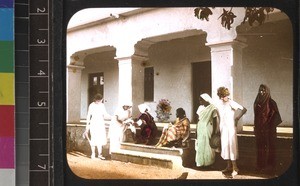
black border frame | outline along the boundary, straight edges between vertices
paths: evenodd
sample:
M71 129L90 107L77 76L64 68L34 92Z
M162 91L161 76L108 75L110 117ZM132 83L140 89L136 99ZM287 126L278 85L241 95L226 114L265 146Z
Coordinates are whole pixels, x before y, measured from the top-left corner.
M277 185L295 186L300 184L299 153L299 100L300 96L299 91L299 16L299 4L298 0L254 0L250 1L240 0L191 0L187 1L179 0L153 0L149 1L145 0L97 0L56 0L52 2L52 56L53 62L52 66L53 78L52 114L53 130L53 163L54 167L53 178L53 182L54 186L62 185L63 186L92 185L115 185L119 184L132 185L142 185L144 186L151 185L222 185L238 186L242 185L246 186L254 185L258 186ZM220 7L259 7L263 6L268 7L274 7L279 9L286 13L289 17L293 27L294 49L294 62L293 71L294 88L293 93L294 97L293 102L293 159L291 166L284 174L277 178L257 180L175 180L98 180L89 180L78 177L73 173L68 166L66 156L66 127L65 123L66 109L66 94L64 90L66 89L66 71L65 73L66 65L66 30L67 24L73 14L82 9L96 7L102 8L107 7L199 7L197 6Z

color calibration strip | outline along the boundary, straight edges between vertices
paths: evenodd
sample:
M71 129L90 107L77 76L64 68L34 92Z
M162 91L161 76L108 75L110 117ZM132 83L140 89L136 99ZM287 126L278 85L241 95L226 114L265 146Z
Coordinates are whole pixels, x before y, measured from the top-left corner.
M15 185L15 116L15 82L14 59L14 0L0 0L0 175L1 185L10 186Z

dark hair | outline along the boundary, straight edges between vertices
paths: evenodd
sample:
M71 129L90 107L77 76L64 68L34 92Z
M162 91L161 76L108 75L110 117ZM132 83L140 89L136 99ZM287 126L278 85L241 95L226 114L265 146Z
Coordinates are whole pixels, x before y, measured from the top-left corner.
M186 114L184 109L182 108L178 108L176 111L176 112L179 118L180 117L181 118L185 116Z
M230 95L228 88L224 87L219 87L217 91L217 96L218 94L219 98L222 98Z
M102 100L103 97L102 94L98 93L94 96L94 101L101 100Z

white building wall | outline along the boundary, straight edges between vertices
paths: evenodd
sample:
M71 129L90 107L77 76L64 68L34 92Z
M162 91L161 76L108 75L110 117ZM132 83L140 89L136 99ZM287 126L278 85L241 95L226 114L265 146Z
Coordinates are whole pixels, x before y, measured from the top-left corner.
M275 37L254 38L248 37L247 44L249 46L243 49L243 99L242 103L248 110L247 114L243 117L243 123L248 124L253 124L253 103L257 93L260 84L265 83L270 87L272 96L277 103L283 119L283 125L292 125L293 104L293 65L290 59L293 55L292 46L292 42L290 25L283 25L280 29L288 29L286 34ZM118 58L118 51L132 51L134 44L144 38L155 36L168 37L168 34L184 30L191 30L196 28L206 30L212 22L200 21L191 16L193 8L179 9L172 8L168 9L158 9L130 17L130 20L118 20L96 26L95 25L76 31L69 32L67 37L68 57L78 51L84 50L101 46L114 46L117 51L116 55ZM159 42L151 47L148 54L150 65L154 66L155 76L155 89L154 102L150 104L154 113L156 102L162 98L168 98L171 102L173 108L171 120L175 118L175 109L182 106L187 112L189 119L192 116L191 63L210 60L211 56L210 52L210 48L205 46L207 38L198 36L193 36L169 41ZM85 118L87 109L87 74L94 72L104 72L105 81L104 92L106 106L109 113L113 113L118 101L118 64L116 60L112 59L108 62L101 62L88 65L88 61L93 59L85 59L85 68L82 72L82 84L81 99L82 101L81 118ZM133 72L133 83L142 86L142 79L134 80L136 74L141 72ZM126 43L130 40L127 47L132 44L132 48L124 49L120 43ZM136 96L137 92L133 92L133 97L141 100L141 95ZM129 34L120 34L120 28L122 28L122 33L131 33ZM168 19L171 13L174 19ZM96 61L100 60L102 56L98 56ZM181 17L180 20L174 18L177 17Z
M248 46L243 49L243 68L242 77L243 87L242 94L243 99L240 103L249 110L242 120L244 124L253 124L254 117L253 108L253 104L257 94L259 85L263 83L267 84L270 88L272 98L277 102L283 121L281 126L293 124L293 94L293 67L291 59L287 56L292 56L292 37L286 37L283 41L280 35L279 38L266 40L262 39L257 41L252 39L247 42ZM191 62L210 61L210 49L202 45L205 38L199 36L195 36L184 39L179 39L168 42L164 42L155 45L149 49L150 65L154 65L155 77L155 90L154 103L150 104L154 113L155 107L159 99L166 98L170 100L173 108L171 120L175 118L175 108L182 107L186 110L188 118L192 118L192 95ZM283 52L287 58L282 58Z
M253 104L260 84L265 83L270 87L272 96L277 103L283 119L283 125L288 125L292 124L292 114L293 110L292 101L293 97L292 94L293 70L292 62L286 58L282 58L283 52L287 56L291 56L292 46L292 38L286 37L283 43L282 38L272 39L251 40L247 41L248 47L243 49L243 99L241 103L249 110L243 118L243 124L253 124ZM151 106L153 116L155 116L155 111L156 105L159 99L166 98L170 100L173 108L171 119L175 119L175 111L177 107L182 107L186 110L188 118L192 118L192 95L191 62L210 61L210 48L204 45L205 41L205 35L172 40L168 42L163 42L153 45L149 50L149 62L146 64L154 67L154 82L155 80L154 102L147 103ZM87 65L83 71L82 84L82 103L81 118L86 118L87 102L87 74L94 72L104 72L105 80L105 96L107 111L112 114L118 102L118 69L116 60L109 63L105 63L100 65ZM134 83L144 81L141 79L137 79L133 76L133 85L138 86L144 86L143 83ZM140 97L138 104L141 103L143 96L143 91L137 93L133 93L134 98ZM139 90L144 90L140 87Z
M192 109L193 105L192 101L192 71L191 67L193 62L210 61L210 48L204 45L206 36L204 33L202 36L194 36L186 38L178 39L173 40L168 42L163 42L152 46L149 50L149 58L150 64L153 64L154 68L154 99L155 103L152 110L155 110L156 105L161 98L170 99L172 108L172 113L171 120L175 120L175 113L177 108L182 107L186 112L188 118L192 119Z
M91 18L94 22L83 29L79 27L70 27L67 36L67 56L71 56L75 52L106 45L116 46L117 50L117 54L116 57L127 57L133 54L133 48L128 48L128 45L132 45L144 38L172 33L184 30L191 30L205 28L209 27L208 22L200 22L194 15L194 8L158 8L147 11L117 19L109 18L109 15L103 16L99 16L99 20L96 21ZM73 23L76 19L81 20L81 13L79 12L73 16L70 22L70 26L74 26L77 24ZM67 64L71 63L69 58L67 58ZM173 17L170 19L170 14ZM82 11L88 11L87 9Z
M253 112L253 104L257 95L259 86L261 84L265 84L270 87L271 96L277 103L283 122L280 126L288 125L292 125L293 121L293 63L292 59L293 53L293 40L291 32L291 25L287 22L282 22L281 24L282 28L285 28L286 32L279 35L273 36L264 35L263 37L258 36L253 36L247 41L248 47L244 48L243 53L243 95L244 99L243 104L248 110L247 114L244 117L243 122L253 124L254 117Z
M112 58L111 59L107 59L103 58L103 55L99 54L95 54L88 56L84 61L85 65L85 69L83 70L82 71L82 77L81 82L82 86L81 93L81 118L84 119L86 118L88 106L88 74L93 73L99 72L103 72L104 74L104 103L109 114L113 114L115 110L118 103L118 65L117 61Z

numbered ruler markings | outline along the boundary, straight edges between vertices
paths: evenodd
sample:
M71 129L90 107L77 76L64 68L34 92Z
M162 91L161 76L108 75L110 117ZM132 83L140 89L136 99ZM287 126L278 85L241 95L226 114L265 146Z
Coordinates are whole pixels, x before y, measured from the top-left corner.
M44 170L42 171L48 170L48 166L49 164L47 162L49 155L48 148L48 140L46 139L37 139L35 140L31 140L31 146L35 148L33 148L29 149L31 150L30 157L31 160L30 165L30 170L36 170L34 171ZM48 156L45 156L46 153ZM41 155L42 153L42 157ZM41 168L42 167L44 168Z
M49 106L49 93L44 93L49 91L48 88L49 88L48 85L49 78L47 77L42 78L34 76L35 77L30 77L30 108L48 108Z
M49 153L48 148L49 150L48 143L48 139L38 139L34 140L31 140L31 145L30 143L31 148L30 159L30 185L49 185L50 178L49 177L49 164L47 163L49 158Z
M50 124L50 97L49 92L50 88L49 73L49 18L50 20L49 11L49 0L31 0L29 3L29 50L30 68L29 72L30 84L30 185L46 185L50 186L51 181L50 176L50 169L51 165L50 158Z

